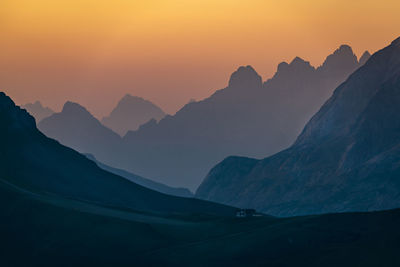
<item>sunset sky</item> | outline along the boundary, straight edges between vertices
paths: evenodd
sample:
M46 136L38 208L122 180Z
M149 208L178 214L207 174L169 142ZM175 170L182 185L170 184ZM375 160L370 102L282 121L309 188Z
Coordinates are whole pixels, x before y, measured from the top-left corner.
M358 56L365 50L372 52L385 46L400 35L400 0L379 1L373 0L216 0L149 0L143 1L120 0L0 0L0 89L10 95L19 104L38 100L58 111L66 100L78 101L99 117L106 115L123 95L128 93L146 98L161 106L166 112L173 113L192 98L199 100L225 86L231 73L240 65L252 65L265 80L273 74L278 63L299 56L316 65L321 64L324 58L342 43L350 44Z

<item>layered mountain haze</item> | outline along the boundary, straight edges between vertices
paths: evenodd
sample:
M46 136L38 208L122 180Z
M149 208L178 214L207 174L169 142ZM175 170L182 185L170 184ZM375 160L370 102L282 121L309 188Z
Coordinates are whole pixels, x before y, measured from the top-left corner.
M124 168L161 182L176 186L186 186L194 190L212 166L227 156L231 154L255 157L263 157L279 151L291 145L307 121L331 94L334 88L346 79L348 75L361 65L349 46L343 45L327 58L321 67L315 68L300 58L295 58L290 64L281 62L274 77L263 84L262 79L251 66L241 67L231 76L228 87L217 91L207 99L187 104L173 116L168 116L157 123L153 121L134 131L128 132L123 141L126 147L124 156L114 163ZM367 57L365 53L363 61Z
M306 1L216 0L194 1L170 0L157 1L31 0L0 0L0 136L0 267L130 267L135 266L188 267L293 267L400 267L400 77L399 0L379 1Z
M42 120L38 125L38 128L49 137L57 140L61 143L82 153L90 153L95 155L98 160L107 163L107 159L112 155L118 154L121 148L121 138L119 135L103 125L85 108L79 104L67 101L64 105L62 111Z
M201 198L237 206L257 208L267 213L281 216L348 211L364 211L390 209L400 206L400 117L400 37L382 50L376 53L359 69L337 88L332 96L313 117L307 124L295 143L288 149L262 160L234 157L227 158L211 170L203 183L197 191L196 196Z
M107 162L111 155L120 154L123 146L121 137L110 129L103 125L84 107L76 103L70 102L66 102L61 112L56 113L40 122L37 127L50 138L55 138L61 143L82 153L90 155L90 159L96 162L99 167L115 174L119 175L148 188L164 193L178 196L189 197L193 196L191 192L184 188L172 188L126 171L111 167L106 164L101 163L101 161ZM96 158L90 153L96 153Z
M37 123L38 123L43 119L53 114L54 112L53 110L47 107L42 106L41 102L39 101L37 101L33 103L28 103L24 105L20 106L25 109L35 118Z
M128 171L174 187L186 187L195 190L211 167L229 155L237 155L260 158L270 155L290 146L301 131L305 124L331 94L334 88L346 79L350 73L359 68L368 57L368 52L364 53L359 62L349 46L343 45L330 55L321 66L316 68L297 56L291 63L279 63L276 74L270 79L263 83L261 77L251 66L241 67L232 74L227 87L216 92L205 100L191 102L186 105L173 116L168 115L159 121L152 119L142 125L135 131L129 131L122 139L87 112L77 108L75 113L65 110L48 118L39 124L39 128L47 135L81 152L93 154L100 161L110 166ZM140 112L147 119L158 114L160 119L163 113L145 100L130 96L125 96L114 110L109 117L103 119L104 123L122 133L133 126L133 118L138 118Z
M103 118L101 121L104 125L111 129L123 137L129 130L137 130L139 126L147 122L152 119L158 121L166 115L163 110L149 101L139 97L133 96L127 94L119 101L117 105L112 111L109 116Z

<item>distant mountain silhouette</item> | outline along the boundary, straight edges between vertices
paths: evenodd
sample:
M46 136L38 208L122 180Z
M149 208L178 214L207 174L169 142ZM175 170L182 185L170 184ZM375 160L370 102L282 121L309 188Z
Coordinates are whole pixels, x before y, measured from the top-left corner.
M291 63L280 63L273 77L263 84L261 76L250 66L241 67L232 74L227 87L217 91L209 97L201 101L190 102L172 116L168 115L158 122L154 118L143 124L135 131L129 132L121 139L86 112L61 115L56 114L39 124L39 128L47 135L81 152L93 154L99 161L113 167L126 170L161 183L176 187L186 187L194 191L212 167L229 155L236 155L261 158L270 155L290 146L295 140L308 120L332 94L333 90L361 65L349 46L343 45L331 54L320 67L316 68L297 56ZM364 62L368 56L367 52L363 57ZM115 110L126 110L121 107Z
M26 111L16 106L11 99L1 92L0 97L0 124L2 128L0 135L1 148L0 159L0 179L2 184L40 199L58 198L73 200L95 205L139 212L169 215L173 214L180 215L204 214L233 217L237 209L192 198L181 198L160 193L138 185L124 178L101 169L92 161L88 159L83 155L45 136L36 128L35 121ZM60 116L76 112L77 118L86 113L85 109L75 103L67 103L64 107L62 114L54 114ZM63 199L55 203L66 203ZM82 207L86 206L81 202Z
M187 104L173 116L167 116L159 122L152 121L135 131L129 131L123 139L125 146L125 154L114 163L127 170L133 170L137 173L161 182L176 186L184 186L195 189L211 167L219 161L231 154L255 157L263 157L277 152L291 145L305 124L331 94L334 88L346 79L348 75L361 65L349 46L343 45L325 60L323 65L317 68L312 67L309 63L297 57L290 63L280 63L274 77L263 84L262 79L251 66L241 67L232 74L227 88L217 91L207 99Z
M121 137L110 129L101 124L92 114L79 104L71 102L66 102L61 112L60 113L56 113L38 123L38 128L49 137L57 139L61 143L82 153L93 153L99 161L105 162L109 155L118 154L121 146Z
M262 160L236 157L229 157L213 168L197 191L196 196L201 198L237 206L256 208L270 214L284 216L319 213L351 211L366 211L388 209L400 207L400 37L389 46L376 53L359 69L337 88L332 96L312 118L307 124L295 143L288 149Z
M128 130L137 130L139 126L147 122L152 119L159 121L161 119L166 115L161 108L155 105L151 102L142 98L134 96L127 94L120 100L109 116L103 118L101 122L108 127L120 135L124 136Z
M96 160L94 156L90 154L85 154L89 159L93 161L101 168L111 173L118 175L127 179L137 184L145 187L155 191L170 195L182 197L193 197L193 195L188 189L184 188L175 188L167 186L163 184L159 183L153 181L120 169L114 168L104 164Z
M36 120L36 122L40 122L43 119L53 114L54 112L53 110L47 107L43 107L40 101L37 101L33 103L28 103L22 106L21 107L27 110Z
M76 103L70 102L66 102L61 112L56 113L38 123L38 128L49 137L57 139L61 143L78 151L85 154L96 154L97 163L103 169L126 178L141 185L163 193L185 197L193 197L192 193L187 188L175 188L164 185L139 176L120 169L114 168L107 165L107 161L114 156L117 157L121 152L123 146L121 137L110 129L103 125L84 107Z

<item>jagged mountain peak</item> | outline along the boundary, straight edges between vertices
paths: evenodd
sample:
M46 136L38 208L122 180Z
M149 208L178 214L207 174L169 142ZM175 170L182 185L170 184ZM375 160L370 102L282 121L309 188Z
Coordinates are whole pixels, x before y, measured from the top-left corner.
M295 143L288 148L272 156L248 165L245 158L232 163L226 160L214 167L197 191L197 197L241 207L252 207L271 215L286 216L319 213L328 213L346 211L365 211L391 209L400 205L400 164L400 137L398 133L400 128L400 92L400 45L393 41L392 44L372 55L366 64L356 70L335 90L333 94L307 124Z
M278 65L277 70L273 77L265 82L263 86L267 86L271 80L279 81L280 80L290 80L294 78L292 77L308 77L314 73L315 72L315 68L311 65L309 61L305 61L305 60L299 57L295 57L290 63L284 62L282 62Z
M297 56L298 57L296 57L291 61L290 65L294 66L303 65L309 65L311 64L307 61L306 61L303 59Z
M344 44L342 44L334 53L334 54L337 53L349 53L349 54L351 53L352 55L353 51L350 45Z
M305 60L297 56L289 63L285 62L280 62L282 63L278 64L277 71L277 73L281 72L285 73L284 72L291 70L293 70L306 69L304 70L314 69L313 65L312 67L309 61L305 61Z
M39 100L37 100L31 104L34 106L35 106L39 107L44 108L42 104Z
M282 72L286 71L289 67L289 64L286 62L282 62L280 63L279 63L277 68L277 72Z
M231 76L229 82L229 87L236 88L257 88L262 86L262 79L260 75L256 72L252 66L248 65L249 66L242 66L237 69Z
M346 44L343 44L338 47L330 56L342 57L346 57L353 58L354 54L352 47Z
M372 55L370 60L356 72L345 82L335 90L334 94L304 128L303 132L299 137L297 143L304 143L305 140L317 140L322 137L336 135L345 133L349 131L351 126L366 107L374 96L383 88L383 84L387 84L399 78L400 54L400 46L394 46L392 41L392 44Z
M314 71L315 69L310 63L310 62L303 59L297 56L297 57L294 58L289 65L288 64L289 69L296 71Z
M148 101L143 98L138 96L134 96L128 93L123 96L119 102L120 103L139 102L137 101L146 102L150 102Z
M343 44L330 55L327 57L321 67L317 68L320 70L324 71L328 71L331 69L337 69L339 70L345 68L353 68L356 66L358 66L358 62L357 57L350 46Z
M63 114L74 114L79 115L77 114L83 115L83 114L92 116L90 112L83 106L75 102L70 101L66 101L64 105L62 111Z
M157 117L165 115L164 111L159 107L150 101L138 96L134 96L130 94L125 94L119 101L117 105L112 111L110 115L111 117L113 113L124 112L142 112L143 110L150 109L155 110L153 111L161 114Z
M368 52L370 51L365 51L362 55L359 60L359 63L361 66L365 64L371 56L372 55Z
M36 120L36 122L40 122L43 119L53 114L54 112L53 110L48 107L43 106L41 102L37 100L35 102L26 104L21 106L21 108L23 108L27 110Z
M111 111L110 115L103 118L102 123L116 132L123 137L128 131L134 131L138 129L141 125L145 123L151 119L160 120L166 115L164 111L159 107L150 101L138 96L133 96L127 93L118 103L115 108Z

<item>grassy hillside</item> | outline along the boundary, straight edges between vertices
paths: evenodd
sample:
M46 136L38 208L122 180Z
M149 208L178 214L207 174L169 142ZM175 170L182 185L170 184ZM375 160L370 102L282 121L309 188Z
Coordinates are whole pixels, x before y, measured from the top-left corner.
M180 216L160 217L149 214L111 208L54 196L43 196L0 181L0 219L2 223L0 229L0 266L132 266L136 265L159 266L235 266L251 265L288 266L398 266L400 262L400 231L398 227L400 220L400 210L371 213L355 213L322 215L279 219L270 217L232 218L211 216L201 217Z

